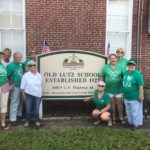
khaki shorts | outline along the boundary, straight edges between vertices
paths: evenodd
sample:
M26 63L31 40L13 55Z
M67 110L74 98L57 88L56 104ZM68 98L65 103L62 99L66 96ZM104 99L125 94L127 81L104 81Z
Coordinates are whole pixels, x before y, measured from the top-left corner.
M108 93L111 99L111 97L119 98L122 98L123 96L123 94L122 93L116 94L114 94Z
M8 106L7 107L8 103L9 92L5 93L5 94L1 92L1 86L0 89L0 112L2 113L6 113L7 112L7 108Z

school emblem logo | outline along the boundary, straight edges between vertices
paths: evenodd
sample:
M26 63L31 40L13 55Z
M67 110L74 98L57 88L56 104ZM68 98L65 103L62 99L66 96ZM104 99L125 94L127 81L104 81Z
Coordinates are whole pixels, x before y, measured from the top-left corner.
M79 68L83 68L84 66L84 61L83 60L78 58L74 53L73 55L68 58L64 59L63 63L63 67L66 68L70 68L74 69Z

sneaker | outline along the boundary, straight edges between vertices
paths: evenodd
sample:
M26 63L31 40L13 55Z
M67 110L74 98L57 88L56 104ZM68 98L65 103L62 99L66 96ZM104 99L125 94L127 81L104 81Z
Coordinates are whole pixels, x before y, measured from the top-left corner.
M35 125L36 127L40 127L41 125L41 123L40 122L36 122Z
M29 122L25 122L24 125L25 128L29 127Z
M127 128L132 128L133 126L133 124L125 123L124 127Z
M10 124L13 126L18 126L18 125L17 121L10 121Z
M131 128L132 131L137 131L139 128L135 126L134 126L132 127Z
M5 125L0 127L4 130L9 130L11 128L9 126Z
M98 120L93 123L95 125L99 125L100 124L100 120Z

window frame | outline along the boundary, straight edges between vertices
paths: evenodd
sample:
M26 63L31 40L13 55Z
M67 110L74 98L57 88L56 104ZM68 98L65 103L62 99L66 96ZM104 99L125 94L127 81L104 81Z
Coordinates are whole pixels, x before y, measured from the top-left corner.
M23 43L23 50L21 52L23 56L23 61L25 60L26 56L26 34L25 21L26 23L25 18L25 14L26 16L25 11L25 0L22 0L22 11L16 11L12 9L12 0L9 0L9 10L0 10L0 12L9 12L10 14L10 28L4 28L0 27L0 48L2 51L2 45L1 41L2 37L1 35L1 31L5 30L10 31L15 30L17 31L22 30L23 34L23 40L24 38ZM13 14L13 12L22 13L22 27L18 28L12 26L13 22L12 18L13 18L12 12ZM14 52L13 49L12 52Z
M107 46L109 41L108 40L108 33L113 33L115 34L124 33L128 34L126 36L127 43L126 48L126 52L125 57L128 59L132 58L131 57L132 41L132 23L133 19L132 21L133 9L133 0L127 0L128 2L128 11L129 9L128 14L128 24L127 26L128 30L126 31L112 31L108 30L108 15L109 1L111 0L107 0L106 11L106 29L105 44L105 54L107 54ZM116 0L117 2L121 0ZM111 48L111 44L110 42L110 46Z

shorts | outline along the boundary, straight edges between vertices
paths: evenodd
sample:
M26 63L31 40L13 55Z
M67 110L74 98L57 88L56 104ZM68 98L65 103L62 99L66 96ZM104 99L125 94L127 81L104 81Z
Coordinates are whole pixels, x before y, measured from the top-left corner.
M7 111L8 104L9 92L5 93L2 93L1 90L1 86L0 89L0 112L2 113L6 113Z
M123 97L123 93L115 94L108 93L111 99L113 97L118 98L122 98Z

